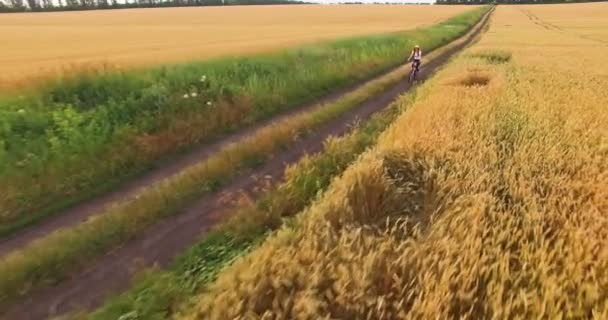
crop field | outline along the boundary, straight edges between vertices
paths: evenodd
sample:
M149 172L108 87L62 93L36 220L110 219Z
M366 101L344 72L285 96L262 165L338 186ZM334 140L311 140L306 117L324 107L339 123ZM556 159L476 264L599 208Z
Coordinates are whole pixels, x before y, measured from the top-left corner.
M471 8L464 6L274 6L245 6L238 7L173 8L116 10L105 11L19 14L3 16L0 20L0 41L3 53L0 57L0 92L31 85L32 81L81 69L150 65L160 63L188 61L225 55L256 52L330 39L399 31L436 23Z
M431 7L454 11L441 19L416 22L405 30L389 28L392 11L411 7L386 7L385 18L370 18L369 24L348 32L353 38L316 43L309 30L279 51L134 70L111 70L48 82L37 91L0 100L0 181L11 181L0 185L0 306L6 318L122 319L608 319L608 64L608 3L553 5L502 5L495 7ZM378 7L326 7L302 6L301 21L286 14L251 25L293 22L302 26L321 16L316 10L345 10L351 18L326 18L326 24L345 27L364 17L375 17ZM404 49L416 42L426 50L421 83L406 80L409 66L403 64ZM178 53L140 65L192 59ZM289 10L285 7L236 8L212 10ZM241 52L273 49L275 44L235 50ZM168 15L180 9L136 11ZM180 167L180 151L194 162ZM118 187L118 195L95 189ZM133 189L121 189L120 180L133 184ZM118 65L138 66L127 59ZM132 14L126 9L113 17ZM179 24L192 26L185 17Z
M219 274L218 279L201 295L192 310L177 317L181 319L222 319L245 318L280 319L452 319L563 318L608 319L608 112L607 71L608 3L559 5L499 6L493 15L489 29L477 43L419 89L415 97L405 97L400 104L410 105L380 137L375 147L364 154L329 186L325 194L272 236Z
M233 208L229 209L229 219L216 227L210 234L203 237L181 255L168 270L154 270L147 272L126 292L108 301L101 307L90 314L77 316L72 319L116 319L133 313L143 318L170 318L189 309L198 292L204 290L208 284L214 280L216 274L237 257L258 245L270 234L307 206L323 192L334 178L338 175L365 150L374 144L378 136L410 103L392 104L345 136L327 139L323 152L303 158L285 171L285 180L275 188L271 188L257 199L246 199ZM460 45L466 41L462 38L426 56L432 60L451 47ZM403 70L395 70L387 79L403 79ZM475 28L482 30L482 24Z
M9 182L0 185L0 306L10 318L58 316L81 307L92 308L103 302L98 293L112 294L124 289L136 270L157 265L164 267L185 248L195 245L169 274L144 284L145 298L132 292L90 315L96 319L129 318L122 313L134 312L144 318L164 318L198 293L225 265L254 246L313 201L357 156L373 145L381 132L396 118L402 108L393 106L364 122L413 85L405 80L410 65L403 65L409 47L416 43L425 48L429 73L441 67L448 58L475 39L487 21L489 6L467 6L465 10L433 24L402 31L352 37L256 54L132 70L104 70L49 82L33 91L0 99L0 180ZM182 279L185 287L175 288L174 279ZM285 172L283 184L273 185ZM323 142L334 134L342 137ZM219 225L223 217L235 217Z
M573 18L572 7L567 5L544 6L542 10L534 10L534 7L526 6L522 6L522 10L527 13L535 23L544 28L557 31L568 35L586 39L599 43L599 44L608 42L608 34L606 31L608 24L603 7L606 4L578 4L575 9L577 14L585 18Z
M9 233L51 213L122 181L128 176L140 173L161 160L195 145L212 141L221 136L252 125L358 81L362 81L402 62L405 58L404 48L417 42L429 49L435 48L462 34L479 16L479 8L467 7L468 11L429 27L393 33L337 40L260 55L250 55L190 63L177 66L161 66L139 71L112 71L89 74L46 84L43 88L23 96L11 96L0 100L0 179L12 183L0 185L0 234ZM428 22L434 22L436 15L428 15ZM21 17L17 14L7 16L8 20ZM118 15L129 13L120 11Z

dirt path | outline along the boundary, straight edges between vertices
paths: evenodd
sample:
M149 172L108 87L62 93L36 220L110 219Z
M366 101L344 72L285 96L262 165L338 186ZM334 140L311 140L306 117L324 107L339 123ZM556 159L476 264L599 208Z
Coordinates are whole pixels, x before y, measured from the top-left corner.
M370 80L363 80L318 99L298 108L291 109L269 119L237 131L211 143L202 144L187 152L176 156L165 163L159 163L157 167L120 185L110 192L98 196L91 200L80 203L62 212L57 213L37 223L6 237L0 238L0 257L14 250L24 247L33 241L49 234L56 230L73 226L78 224L97 214L102 213L104 209L110 205L132 197L145 188L150 186L204 160L227 145L252 135L262 128L281 121L297 114L307 112L321 105L335 101L345 94L354 90L368 82Z
M346 113L324 125L266 163L261 168L244 173L220 192L205 196L179 214L154 225L130 242L91 262L91 268L76 273L56 286L36 290L20 301L9 307L4 315L7 319L41 319L77 310L94 308L99 305L111 294L127 289L134 271L157 264L163 267L172 261L175 256L200 239L201 235L220 219L221 213L226 206L226 195L233 195L241 193L253 193L260 182L259 177L277 179L281 177L287 164L293 163L306 154L320 151L324 140L331 135L337 136L346 133L354 122L368 118L374 113L386 107L402 93L410 89L410 84L403 80L382 93L363 103L351 112ZM421 70L422 78L428 77L456 53L472 42L481 31L489 19L489 12L474 31L470 32L465 41L445 51L432 61L428 61Z

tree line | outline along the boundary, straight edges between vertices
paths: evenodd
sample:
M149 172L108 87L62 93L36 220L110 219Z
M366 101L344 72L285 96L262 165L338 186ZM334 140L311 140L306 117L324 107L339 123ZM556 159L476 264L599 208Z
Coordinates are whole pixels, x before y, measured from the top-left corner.
M105 9L138 8L171 7L194 6L246 5L287 4L305 4L308 2L303 2L291 0L126 0L119 2L116 0L0 0L0 13L19 12L39 12L62 11L88 10ZM436 0L436 4L530 4L553 3L598 2L607 0ZM390 4L395 3L390 1L386 2L379 0L379 4L385 3ZM358 3L363 4L362 2L352 2L352 4Z
M40 12L63 11L89 10L106 9L141 8L166 7L199 6L241 5L289 4L300 4L305 3L288 0L126 0L119 2L115 0L21 0L0 0L0 13L21 12Z

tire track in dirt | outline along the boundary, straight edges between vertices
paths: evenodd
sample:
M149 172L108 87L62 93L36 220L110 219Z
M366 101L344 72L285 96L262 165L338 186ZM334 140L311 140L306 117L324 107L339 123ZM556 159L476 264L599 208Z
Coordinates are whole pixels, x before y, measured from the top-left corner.
M608 41L602 40L603 39L598 39L569 30L564 29L556 25L541 19L530 11L525 9L520 9L520 11L526 15L533 23L541 27L551 31L554 31L575 37L581 39L598 43L605 45L607 45Z
M554 31L563 32L564 32L564 30L560 28L541 19L530 11L525 9L520 9L520 11L524 13L533 23L545 29Z
M355 83L298 108L291 109L269 119L239 130L216 141L199 145L190 151L166 159L165 163L158 162L157 167L119 185L110 192L101 194L91 200L82 202L65 210L52 215L41 221L0 239L0 257L14 250L24 247L35 240L43 237L59 229L74 226L85 221L91 217L101 213L112 204L132 198L144 189L174 175L187 168L203 161L226 146L252 135L257 131L272 124L277 123L297 114L308 112L323 105L337 100L344 95L355 90L370 80L366 79ZM380 72L381 76L391 72L395 69L390 67L388 71Z
M226 209L226 200L233 200L240 194L254 194L259 187L265 183L259 180L280 179L287 165L295 162L306 154L322 151L324 140L330 136L338 136L347 133L355 122L369 118L372 114L385 108L411 87L404 74L403 80L376 96L367 100L352 111L344 114L322 126L286 150L265 163L261 168L249 171L240 176L220 192L204 196L179 214L153 225L131 241L90 263L89 269L79 271L55 286L38 289L6 308L5 319L40 319L84 309L88 310L99 305L110 295L127 289L134 273L138 270L155 265L162 267L167 266L176 255L194 243L221 218L222 211ZM422 80L432 74L458 52L475 41L486 25L493 10L492 8L468 34L462 37L466 40L449 48L423 66L420 74Z

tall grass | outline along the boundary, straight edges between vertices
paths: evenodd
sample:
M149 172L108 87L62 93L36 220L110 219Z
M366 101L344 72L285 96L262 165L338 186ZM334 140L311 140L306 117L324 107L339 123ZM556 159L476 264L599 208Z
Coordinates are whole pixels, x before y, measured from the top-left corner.
M42 239L19 251L4 257L0 264L0 300L5 301L26 293L30 289L61 279L72 271L72 266L106 251L111 246L131 237L150 224L176 212L179 207L186 205L189 199L214 189L248 163L256 163L250 159L262 159L274 151L288 144L297 136L349 109L403 77L402 72L395 72L388 76L369 84L334 103L295 117L260 131L254 136L224 149L204 162L183 172L178 175L142 192L136 199L118 204L102 214L73 228L58 231Z
M364 150L375 142L377 137L408 104L404 103L399 108L395 105L374 116L361 127L342 138L332 138L328 140L322 153L304 158L285 171L285 181L280 185L267 191L256 202L246 198L235 208L225 214L231 218L217 227L178 258L168 271L147 270L139 277L128 291L107 301L103 306L91 313L81 313L66 316L65 319L169 318L188 311L193 305L193 297L215 279L216 275L236 258L257 246L271 231L291 222L294 215L299 212L323 192L333 178L337 175ZM465 40L461 39L440 50L444 51ZM415 92L408 94L408 100L413 101L416 96ZM434 52L426 56L429 60L441 53Z
M333 179L343 171L345 167L367 148L375 143L379 134L416 98L416 92L410 92L407 99L403 99L399 107L395 104L373 117L362 126L344 137L328 139L322 153L304 158L285 172L285 181L256 200L245 199L235 208L225 214L231 218L217 227L209 234L179 257L175 263L166 271L149 270L135 280L134 285L126 292L107 301L103 306L91 313L71 315L66 319L77 319L160 318L170 318L189 311L196 301L193 297L207 287L221 270L232 263L239 256L245 254L257 246L274 230L282 226L294 222L293 217L323 193ZM433 52L426 59L430 59L440 53ZM460 40L449 45L456 45Z
M147 169L157 161L173 153L212 139L311 100L339 87L367 78L403 61L407 48L416 42L428 49L435 48L462 34L482 15L486 8L469 11L432 27L393 34L344 40L336 42L308 46L267 55L222 59L205 62L157 68L139 72L105 72L85 74L50 84L37 93L3 99L0 103L0 184L0 235L12 232L85 197L112 186L129 176Z
M359 89L343 97L334 103L320 107L312 111L289 118L284 121L258 131L255 135L237 143L226 147L205 161L182 172L177 175L141 192L135 199L120 203L110 208L105 212L75 227L58 231L33 243L27 247L6 256L0 263L0 301L6 301L17 297L36 287L59 280L73 271L72 267L81 261L88 260L136 234L145 227L176 212L193 198L218 187L229 178L238 174L239 169L249 164L254 164L291 143L298 136L352 108L368 98L382 91L389 85L403 78L403 70L398 70L384 77L370 82ZM314 188L314 184L307 187Z
M162 318L166 319L187 309L191 304L190 300L208 284L214 280L217 273L237 257L249 251L263 240L265 236L283 224L285 220L302 210L326 188L332 179L340 173L361 153L368 147L374 144L378 136L394 119L400 112L395 105L370 119L362 126L345 136L328 140L322 153L306 157L286 170L284 182L268 191L256 201L245 201L227 214L231 217L178 258L168 271L150 271L143 274L129 291L109 301L102 307L90 314L78 315L71 319L116 319L133 315L145 319Z
M513 59L502 63L466 54L423 88L421 97L380 138L377 146L354 164L291 226L285 227L250 254L244 256L219 275L218 280L200 297L197 309L183 319L281 318L314 319L324 318L367 319L575 318L600 319L608 318L608 221L604 215L608 210L608 170L606 140L608 95L600 89L608 85L600 49L593 43L578 40L577 44L589 50L594 65L578 65L579 71L565 65L575 76L566 76L553 66L571 53L570 45L563 45L563 33L554 34L531 23L514 7L499 8L493 19L495 23L476 49L484 49L488 56L505 56L500 52L511 51ZM538 52L542 40L553 56L543 63L529 52ZM468 78L482 74L488 79L484 84L464 85ZM579 86L578 76L590 80Z
M327 105L322 105L309 112L299 114L259 130L253 135L225 147L208 159L146 189L131 199L116 204L91 219L73 227L59 230L27 246L4 257L0 264L0 302L11 299L26 293L29 289L49 282L58 281L73 271L72 267L81 261L87 260L132 237L151 224L178 212L195 198L218 189L245 168L258 165L277 152L290 145L300 137L322 124L355 107L367 99L381 92L404 77L404 70L398 70L381 78L369 82L360 88Z

